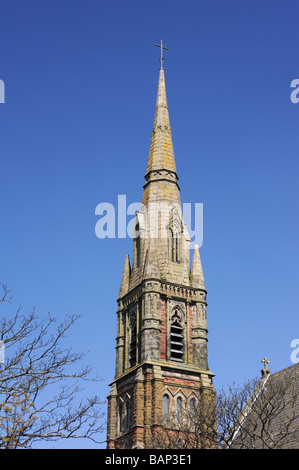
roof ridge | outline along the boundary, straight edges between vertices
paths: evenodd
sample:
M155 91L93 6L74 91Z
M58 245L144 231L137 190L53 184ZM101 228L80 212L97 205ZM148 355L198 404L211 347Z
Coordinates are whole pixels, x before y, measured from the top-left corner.
M296 368L296 365L299 369L299 362L297 363L296 363L284 368L285 369L282 369L271 374L270 374L272 377L285 371L292 368Z

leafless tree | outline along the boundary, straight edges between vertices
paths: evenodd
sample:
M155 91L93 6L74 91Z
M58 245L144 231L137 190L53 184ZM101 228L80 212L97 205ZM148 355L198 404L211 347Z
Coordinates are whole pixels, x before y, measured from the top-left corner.
M258 385L258 379L245 380L242 385L233 383L226 388L220 389L217 394L216 406L217 424L217 443L219 448L229 448L244 419L244 411L247 407Z
M0 366L0 448L16 448L21 447L28 448L38 441L52 441L64 438L87 438L99 443L99 437L104 428L103 415L101 408L102 403L97 396L82 399L82 389L80 384L86 381L93 381L102 380L92 375L91 367L79 365L85 354L73 352L72 349L63 345L67 333L80 317L76 315L68 316L62 322L58 321L49 314L46 319L40 319L33 310L30 314L23 314L21 307L12 315L7 315L0 318L0 343L5 349L5 359ZM2 285L3 294L0 303L10 302L9 293L6 287Z

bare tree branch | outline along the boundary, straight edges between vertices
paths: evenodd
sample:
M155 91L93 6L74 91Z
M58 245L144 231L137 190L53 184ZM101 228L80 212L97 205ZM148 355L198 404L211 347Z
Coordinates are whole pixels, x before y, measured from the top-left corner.
M86 381L96 382L102 379L93 375L90 366L79 365L87 354L75 352L70 348L63 345L67 334L72 326L80 319L79 315L66 316L62 323L49 314L46 319L39 319L34 309L30 314L24 315L21 306L11 318L0 318L0 337L5 347L5 365L0 365L0 448L31 447L33 443L41 440L52 441L63 438L86 438L91 439L95 442L100 442L99 437L104 428L103 415L101 408L102 403L97 396L81 400L82 390L78 383ZM3 292L0 303L10 301L7 288L2 285Z

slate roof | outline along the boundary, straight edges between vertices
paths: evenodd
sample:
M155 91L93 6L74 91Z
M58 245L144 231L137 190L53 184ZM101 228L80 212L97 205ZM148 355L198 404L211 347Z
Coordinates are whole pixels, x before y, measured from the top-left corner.
M287 368L267 376L263 376L256 388L256 398L253 403L246 412L246 416L230 448L255 448L259 449L264 448L299 449L299 362Z

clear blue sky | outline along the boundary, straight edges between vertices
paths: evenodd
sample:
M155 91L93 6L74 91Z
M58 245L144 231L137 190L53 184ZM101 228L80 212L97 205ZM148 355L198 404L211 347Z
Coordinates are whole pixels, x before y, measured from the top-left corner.
M132 254L132 239L98 239L95 235L95 207L102 202L117 204L117 194L126 194L128 204L141 200L153 121L159 70L159 50L152 45L162 39L169 50L165 55L166 86L182 202L202 202L204 206L204 239L201 254L208 295L209 365L215 375L215 388L258 375L262 366L260 361L266 354L273 372L292 365L290 342L299 336L298 305L298 209L299 104L290 102L290 82L299 77L299 3L291 0L139 1L65 0L2 0L0 10L0 78L5 82L6 102L0 105L1 206L0 280L12 290L15 308L22 302L26 312L34 306L41 317L49 311L59 318L68 313L82 313L83 317L69 339L76 350L90 350L88 361L104 379L95 392L105 399L114 375L117 297L126 253Z

